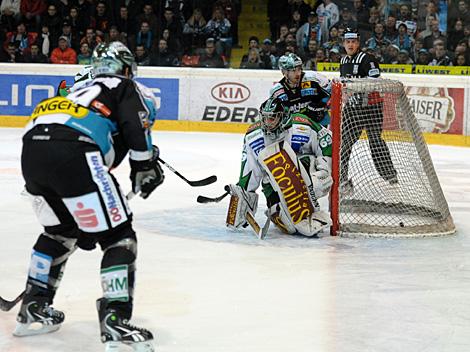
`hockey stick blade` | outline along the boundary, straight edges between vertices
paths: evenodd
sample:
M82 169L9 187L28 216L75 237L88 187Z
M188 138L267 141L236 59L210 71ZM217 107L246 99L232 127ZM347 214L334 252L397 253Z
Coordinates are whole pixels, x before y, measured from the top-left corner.
M205 186L213 183L217 181L217 176L213 175L201 180L190 181L165 161L160 158L158 158L158 162L159 161L164 165L172 172L183 180L190 185L190 186L195 187Z
M207 203L218 203L228 195L229 195L229 193L228 191L218 197L212 198L200 195L197 198L197 202L200 203L204 204Z
M25 294L25 291L23 291L19 296L12 301L10 301L6 300L1 297L0 298L0 310L5 311L10 311L16 304L22 300Z

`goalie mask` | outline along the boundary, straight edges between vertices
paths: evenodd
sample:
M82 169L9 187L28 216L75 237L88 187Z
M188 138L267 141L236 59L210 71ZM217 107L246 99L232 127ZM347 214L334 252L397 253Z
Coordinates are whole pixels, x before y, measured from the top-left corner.
M261 125L262 130L265 135L272 139L278 138L290 125L289 109L283 103L280 99L270 98L262 103L261 107L260 107Z
M128 78L133 78L137 71L137 66L134 57L129 49L125 45L120 42L112 42L110 43L100 43L94 50L92 56L92 64L96 75L105 74L112 74L124 76Z

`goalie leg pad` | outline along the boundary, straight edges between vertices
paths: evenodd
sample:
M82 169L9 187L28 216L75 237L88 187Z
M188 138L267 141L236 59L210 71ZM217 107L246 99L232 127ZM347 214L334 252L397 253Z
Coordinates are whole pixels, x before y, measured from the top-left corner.
M244 190L244 189L237 185L229 185L231 197L228 211L226 221L226 225L230 228L235 229L246 226L247 222L247 213L250 212L253 217L256 212L258 204L258 195L253 192L248 192Z

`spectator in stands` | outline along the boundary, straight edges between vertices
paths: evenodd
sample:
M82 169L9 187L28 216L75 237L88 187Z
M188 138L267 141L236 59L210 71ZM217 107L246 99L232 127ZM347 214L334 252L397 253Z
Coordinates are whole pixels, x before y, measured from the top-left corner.
M421 48L418 53L417 58L415 61L417 65L428 65L430 61L430 56L428 50L424 48Z
M321 46L327 51L328 51L332 49L332 48L336 48L338 51L341 50L342 46L342 41L340 37L339 39L338 33L338 29L336 25L335 25L330 28L329 35L329 40Z
M116 41L118 41L122 43L127 46L127 42L125 38L122 37L116 25L111 25L109 29L109 32L105 37L106 42L108 43Z
M400 4L399 13L397 19L397 26L403 23L406 25L407 29L409 35L412 36L416 33L417 25L416 21L412 18L412 16L409 5L405 4L401 3L403 4Z
M207 38L206 43L205 52L200 56L199 63L199 67L214 68L224 68L224 62L221 56L216 52L216 48L215 44L216 42L214 38Z
M17 23L20 19L20 6L21 0L2 0L0 7L0 12L1 16L0 18L1 22L7 31L14 31L16 27ZM7 59L12 58L8 53Z
M84 21L84 30L91 25L90 21L90 17L91 19L93 13L92 2L88 0L76 0L74 4L76 8L77 7L79 15Z
M85 32L87 20L84 19L80 13L78 7L74 6L70 7L69 15L67 19L67 20L70 24L72 28L72 32L80 38L82 38Z
M136 47L142 45L147 51L151 51L153 47L154 35L155 34L151 31L149 23L146 21L142 21L141 23L139 32L137 32L136 39L135 38Z
M447 39L447 46L448 50L453 51L461 40L465 38L463 22L462 20L458 19L455 23L452 29L448 32Z
M344 7L341 11L339 21L335 24L337 27L350 28L357 28L357 21L353 18L352 13L349 7Z
M341 57L340 51L336 48L334 47L328 52L328 56L329 62L334 63L340 63Z
M97 36L101 37L101 39L104 39L104 35L108 32L110 24L110 19L107 13L107 8L105 3L100 1L96 4L95 11L92 22L94 23L95 32Z
M391 42L396 45L401 49L399 50L406 50L409 55L412 51L414 45L414 41L413 38L408 35L408 32L406 24L402 22L398 26L398 34L394 41Z
M374 6L369 9L369 17L368 21L369 25L369 28L374 28L377 23L382 23L382 18L381 20L380 12L377 7Z
M74 49L73 49L68 46L68 41L67 37L61 36L58 41L58 47L52 51L50 61L55 64L77 64L77 55Z
M460 53L455 56L453 63L454 66L470 66L470 61L466 55L461 53Z
M308 14L313 9L302 0L288 0L288 2L291 12L297 11L300 13L302 22L305 22Z
M307 22L302 25L298 30L296 34L296 42L298 47L302 50L306 50L309 42L312 39L318 42L321 42L321 28L318 22L318 15L312 11L308 13ZM283 36L282 30L281 31L279 40L284 36L284 40L287 33Z
M339 10L337 5L331 0L324 0L317 8L316 12L317 12L319 20L321 27L321 33L322 39L320 43L326 42L328 38L329 28L335 24L339 21Z
M301 51L300 55L304 64L303 67L306 68L305 65L310 59L314 59L316 56L317 49L319 48L318 43L318 42L313 39L310 39L308 43L307 49Z
M423 20L422 21L418 21L418 29L421 31L425 30L431 33L431 26L432 20L438 20L439 22L439 17L437 5L432 1L428 1L430 2L426 5L426 12Z
M288 22L289 18L290 9L287 0L268 0L267 8L268 14L269 22L271 37L273 40L277 38L280 31L280 26Z
M275 43L276 51L277 56L281 56L284 52L286 47L286 43L285 41L286 37L289 33L289 30L287 25L284 24L280 26L278 39L277 39Z
M225 16L231 25L230 37L232 38L232 47L234 46L239 47L238 34L238 17L241 11L241 0L217 0L214 6L219 7L223 10Z
M168 29L164 29L162 34L162 38L160 39L165 39L168 45L168 51L174 55L178 57L182 57L182 47L178 44L180 44L179 38L174 38L172 34Z
M179 53L182 49L182 45L181 41L183 28L183 25L180 20L176 18L172 8L167 6L164 11L164 17L162 21L162 28L161 26L162 33L162 37L166 28L169 32L168 37L172 39L167 39L170 49L176 50Z
M418 58L420 50L424 48L424 42L422 38L417 38L413 47L413 49L410 55L410 56L413 60L416 63L418 60ZM426 51L427 53L427 50Z
M414 63L412 59L411 59L409 55L410 55L408 51L404 49L401 49L397 57L397 63L400 64L412 64Z
M387 48L386 52L384 56L384 63L387 64L396 64L398 59L398 55L400 50L398 46L394 44L390 44Z
M365 41L370 38L371 34L371 28L369 24L369 11L364 5L363 0L353 0L353 17L357 24L357 28L360 35L361 45L364 45Z
M27 33L26 27L24 23L20 22L17 26L16 32L9 32L6 37L5 47L7 43L14 43L15 47L18 54L23 54L24 50L29 50L31 44L36 40L37 34L35 33Z
M249 50L245 60L242 59L240 66L241 69L263 69L265 68L265 64L261 59L258 48L253 47L249 49Z
M148 3L146 4L145 4L143 8L143 12L138 16L137 21L139 25L143 22L147 22L149 25L150 31L158 38L161 32L160 29L161 25L159 20L154 11L152 4Z
M72 32L72 28L70 22L69 23L67 19L63 22L62 29L62 33L59 35L66 37L68 40L68 45L76 51L78 51L80 46L80 37L77 36L79 35Z
M29 63L48 63L49 61L47 56L41 53L38 44L34 43L30 46L30 50L23 55L24 62Z
M80 50L78 55L77 56L77 63L81 65L90 65L91 63L92 53L89 46L87 42L83 42L80 46Z
M241 60L240 68L254 68L271 69L271 61L269 56L262 55L260 50L258 37L254 36L250 36L248 43L248 53L244 54ZM256 61L252 61L256 58L253 52L250 58L250 53L251 49L257 49L256 56L257 56ZM260 59L262 64L260 67L255 67L258 59ZM248 62L250 67L247 67Z
M152 66L161 66L174 67L179 65L178 60L175 54L170 52L169 49L167 41L164 39L160 39L159 42L157 52L156 54L152 56L151 63Z
M52 50L52 48L49 30L47 26L43 26L42 25L41 30L36 39L36 42L41 50L39 51L47 57L49 57Z
M232 43L232 39L230 35L231 27L229 20L225 18L224 14L221 8L217 7L214 9L212 18L208 22L205 29L205 33L210 37L215 39L216 51L219 55L223 55L228 58L230 55Z
M150 66L150 57L148 52L143 45L137 45L135 49L135 51L134 55L137 66Z
M25 24L28 31L36 32L39 30L40 26L41 19L41 15L46 11L47 7L45 0L21 0L20 11L21 15L21 19Z
M437 20L432 20L431 23L431 34L423 38L424 40L424 47L429 50L433 47L433 44L435 40L441 40L445 43L447 38L443 35L439 29L439 21Z
M294 10L292 13L288 26L289 27L289 31L295 35L300 27L306 22L304 21L302 21L300 13L298 10Z
M429 64L431 66L453 66L452 61L450 57L448 55L445 46L444 42L438 40L435 42L434 49L434 57Z
M191 16L185 24L183 30L183 42L184 52L191 55L194 54L195 50L204 46L205 38L204 29L206 25L206 21L202 15L202 11L198 8L195 8Z
M275 50L272 42L270 38L265 38L262 43L261 48L260 55L269 58L269 63L271 63L264 68L268 69L277 69L277 59L275 55L274 50Z
M98 35L97 37L93 28L87 28L85 34L85 36L81 39L80 44L80 45L85 42L87 43L90 49L90 50L94 50L95 46L103 41L102 40Z
M372 36L369 40L366 41L366 47L369 48L376 50L380 50L381 54L383 55L387 47L391 42L387 39L385 38L384 31L384 26L382 23L379 23L375 24L374 29Z
M2 62L15 63L19 62L23 62L23 58L21 54L17 52L15 44L11 43L8 43L6 49L2 47L3 50L5 50L5 53L2 58Z
M459 19L463 21L464 25L470 24L470 12L469 7L467 1L463 0L459 0L457 3L454 1L450 2L449 0L449 6L450 4L449 10L448 21L451 26L453 26L454 22Z
M386 36L384 37L392 43L395 39L398 33L396 25L396 17L392 16L388 16L390 17L386 18L384 35Z
M128 8L125 6L120 6L119 16L116 21L116 25L118 30L123 38L123 39L127 40L127 43L131 48L135 46L135 39L136 29L137 25L134 18L130 18Z
M55 5L50 4L47 9L47 13L43 14L41 24L41 26L47 26L49 32L49 36L50 42L52 47L55 47L59 36L62 30L62 25L63 21L61 15L59 14Z

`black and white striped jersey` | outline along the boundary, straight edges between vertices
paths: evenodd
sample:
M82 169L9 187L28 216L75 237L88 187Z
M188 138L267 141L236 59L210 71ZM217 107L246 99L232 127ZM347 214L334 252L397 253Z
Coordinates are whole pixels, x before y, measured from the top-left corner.
M347 55L342 58L340 62L340 76L347 78L360 78L371 77L376 78L380 76L380 67L378 62L375 57L366 53L360 51L351 57Z

